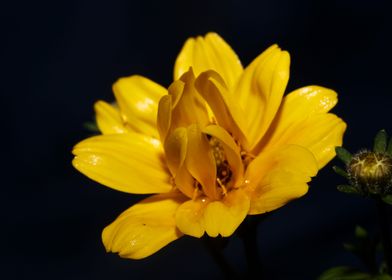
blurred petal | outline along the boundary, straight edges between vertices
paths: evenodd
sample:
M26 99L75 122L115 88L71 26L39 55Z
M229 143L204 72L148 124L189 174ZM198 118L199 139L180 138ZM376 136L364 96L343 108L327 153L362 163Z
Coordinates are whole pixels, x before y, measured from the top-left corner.
M205 229L208 235L212 237L216 237L219 234L224 237L231 236L245 218L248 213L250 205L249 198L241 189L230 191L221 201L215 201L208 203L204 213L204 223Z
M134 205L124 212L111 224L105 228L102 234L102 240L108 252L118 253L121 257L135 259L141 259L149 256L156 252L171 242L177 239L183 235L176 227L175 218L175 212L179 205L184 201L184 197L178 193L170 193L166 194L161 194L152 196Z
M199 238L204 234L205 230L203 218L205 208L209 202L208 198L202 198L204 199L190 200L184 203L177 209L176 214L176 222L177 226L182 233Z
M170 176L163 159L163 151L160 142L153 138L137 133L130 132L126 134L101 135L89 138L77 144L74 148L73 152L75 156L73 162L73 166L88 177L104 185L123 192L142 194L155 193L163 193L171 190Z
M223 148L232 173L232 177L233 186L236 187L242 180L243 176L244 168L240 154L240 150L229 133L221 127L216 125L210 125L203 130L203 133L215 137L221 144Z
M169 94L171 95L172 101L171 130L173 130L179 127L185 127L195 123L199 124L203 127L209 123L209 118L205 102L196 90L194 85L195 79L192 69L182 75L181 79L174 82L172 84L169 88Z
M210 198L214 199L218 198L218 195L216 185L216 167L215 160L213 155L212 150L206 137L201 131L198 125L195 124L188 127L187 131L188 139L188 146L186 160L185 158L187 168L191 174L201 185L205 194Z
M161 86L146 78L137 75L119 79L113 86L113 90L121 112L124 121L133 131L142 133L146 135L158 138L158 135L156 127L156 122L158 106L158 102L163 95L167 94L167 90Z
M174 70L174 80L176 80L192 66L193 69L197 77L202 72L209 70L214 70L220 74L229 88L233 88L236 82L243 70L241 63L237 56L228 44L216 33L208 33L204 38L200 36L196 38L191 38L187 40L177 58Z
M270 129L261 143L261 150L288 144L295 144L303 146L309 149L314 155L318 161L319 169L326 165L335 155L335 146L341 146L343 136L346 126L342 120L334 115L326 113L337 104L337 94L332 90L317 86L310 86L296 90L285 97L280 110Z
M241 109L237 106L237 102L232 95L229 94L227 88L226 88L222 79L219 74L213 71L208 71L201 74L196 80L195 85L198 91L208 104L213 112L217 122L221 126L229 132L233 134L233 136L243 144L243 146L247 146L247 141L242 131L245 125L243 116L245 116Z
M108 134L123 133L128 132L121 118L121 115L119 111L111 105L103 101L97 101L94 105L96 116L96 120L99 130L104 134Z
M303 195L307 192L308 188L307 182L309 182L313 176L317 174L318 169L316 160L311 152L301 146L291 145L287 145L278 149L266 151L262 153L249 164L245 176L246 185L243 187L251 199L250 214L259 214L274 210L284 205L290 201Z
M255 146L264 134L273 120L278 109L288 81L289 75L290 58L288 52L282 51L275 45L273 45L256 58L245 70L239 81L235 91L241 107L246 113L246 135L251 147Z

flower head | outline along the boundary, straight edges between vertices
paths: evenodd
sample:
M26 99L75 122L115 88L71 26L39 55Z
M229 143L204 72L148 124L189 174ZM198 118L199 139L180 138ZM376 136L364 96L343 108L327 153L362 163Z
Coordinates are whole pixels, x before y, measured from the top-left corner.
M247 215L260 214L277 209L288 202L305 194L312 176L335 156L334 146L340 146L346 125L342 120L327 112L337 103L337 94L332 90L317 86L310 86L302 88L283 96L289 77L289 54L275 45L271 46L244 69L234 51L216 33L210 33L203 37L191 38L185 44L176 61L174 71L174 81L167 90L146 78L135 76L119 79L113 87L118 107L99 100L95 106L97 123L103 135L88 138L75 146L73 164L80 171L92 179L117 190L138 194L155 194L128 209L103 231L103 241L108 251L117 252L122 256L136 259L148 256L184 234L200 238L205 233L211 237L232 235Z

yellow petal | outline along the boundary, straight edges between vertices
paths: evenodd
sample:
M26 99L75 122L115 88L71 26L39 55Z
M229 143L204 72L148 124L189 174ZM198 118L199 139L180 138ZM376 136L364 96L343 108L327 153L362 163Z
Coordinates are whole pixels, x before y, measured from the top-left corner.
M195 79L192 69L182 75L181 79L174 82L172 84L169 88L169 93L172 98L172 102L171 131L179 127L185 127L195 123L199 124L203 127L209 123L209 118L205 102L196 90L194 85Z
M190 200L184 203L177 209L175 219L176 217L176 224L180 231L184 234L200 238L205 232L205 228L203 218L205 209L209 201L209 198L202 198L195 200Z
M157 123L157 127L160 137L162 143L164 143L170 128L171 124L171 119L172 103L171 96L169 95L165 95L160 99L158 107Z
M233 174L232 175L233 186L235 187L239 184L241 184L243 178L244 166L243 166L239 148L236 144L233 139L228 132L221 127L216 125L210 125L203 130L203 133L215 137L221 144L224 150L228 163Z
M154 138L142 135L138 133L131 132L124 134L120 134L102 135L89 138L77 144L74 148L73 152L75 156L73 162L73 166L88 177L104 185L120 191L131 193L143 194L154 193L162 193L170 191L173 187L170 183L170 176L163 159L163 151L160 142Z
M337 102L337 94L332 90L317 86L309 86L297 90L286 96L279 111L276 118L271 126L271 128L260 144L260 150L288 144L295 144L303 146L309 149L314 155L318 162L319 168L321 168L331 160L335 155L335 146L341 146L343 136L346 126L342 120L331 114L326 114Z
M274 210L284 205L290 201L303 195L307 192L308 188L307 182L309 182L313 176L317 174L318 169L316 160L311 152L301 146L291 145L287 145L278 149L266 151L262 153L249 164L245 176L246 185L243 187L251 199L250 214L259 214Z
M124 125L123 121L122 121L120 112L115 108L111 105L103 101L99 101L95 103L94 107L96 115L96 120L99 130L104 134L124 133L127 132L127 128Z
M200 127L196 124L195 124L188 127L187 132L188 140L188 144L187 155L185 160L186 166L189 171L192 175L201 185L205 194L209 197L213 199L218 198L218 195L216 185L216 166L214 157L210 146L208 140L205 135L201 132Z
M254 147L265 133L273 119L279 107L288 81L290 60L289 54L285 51L281 51L276 45L273 45L256 58L245 70L241 77L234 93L238 96L238 100L242 109L246 112L246 135L250 143L250 147Z
M221 126L229 132L246 147L247 145L247 141L242 130L245 125L243 117L244 115L243 111L237 106L237 101L235 100L233 95L229 94L227 89L224 84L224 82L217 72L212 71L208 71L201 74L196 80L195 85L198 91L208 104L213 112L217 122Z
M113 86L113 90L117 101L121 111L124 122L134 131L158 138L158 135L156 127L156 122L158 106L158 102L163 95L167 94L167 90L149 79L136 75L119 79Z
M180 127L173 131L167 138L164 144L165 153L168 167L173 176L176 176L177 171L184 162L186 157L188 142L187 131L185 127Z
M214 70L222 76L225 82L230 88L234 87L236 82L243 70L241 63L234 51L231 48L217 33L208 33L204 38L200 36L196 38L191 38L187 40L176 60L174 71L174 80L176 80L191 67L194 69L196 77L202 72L209 70Z
M212 237L216 237L219 234L224 237L227 237L233 234L234 232L245 218L249 210L250 204L248 196L241 190L240 189L229 192L221 201L215 201L208 203L204 213L204 223L205 229L208 235Z
M107 251L117 253L122 257L133 259L141 259L149 256L156 252L171 242L177 239L183 235L176 227L175 218L175 212L178 207L184 200L181 194L175 193L171 193L152 196L136 204L125 211L111 224L105 228L102 234L102 240Z

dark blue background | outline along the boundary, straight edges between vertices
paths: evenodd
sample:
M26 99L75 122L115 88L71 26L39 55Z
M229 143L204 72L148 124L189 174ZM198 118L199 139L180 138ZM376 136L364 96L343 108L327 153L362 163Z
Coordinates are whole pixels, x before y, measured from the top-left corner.
M273 42L290 51L292 59L291 74L288 91L305 85L316 84L334 88L339 94L340 101L334 111L349 124L344 145L353 151L371 145L374 134L383 127L392 132L390 113L391 101L391 21L386 1L283 1L138 1L81 1L14 1L1 6L1 112L2 136L1 245L0 278L8 279L151 279L155 277L177 279L220 279L220 273L213 261L197 239L185 238L173 243L149 258L139 261L126 260L105 252L100 236L102 229L124 210L140 198L111 190L89 180L71 167L71 146L90 135L81 124L93 119L93 104L97 99L112 100L111 85L119 77L139 73L167 86L171 81L174 60L186 38L212 31L220 33L236 51L245 65ZM260 251L264 262L264 279L315 279L327 267L344 264L360 265L355 258L343 252L342 243L350 240L356 223L374 229L374 207L370 201L336 192L336 185L344 181L331 171L333 161L313 180L308 194L271 215L259 228ZM246 270L240 240L234 239L225 251L228 258L239 271Z

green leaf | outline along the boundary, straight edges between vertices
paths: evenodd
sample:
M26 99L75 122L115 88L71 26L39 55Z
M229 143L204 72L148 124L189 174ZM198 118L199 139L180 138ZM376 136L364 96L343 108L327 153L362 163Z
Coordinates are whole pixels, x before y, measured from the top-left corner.
M389 156L392 156L392 137L391 137L388 143L387 149L386 152Z
M338 185L337 187L338 191L350 194L359 194L358 190L353 186L351 185Z
M335 172L339 175L346 178L347 180L349 177L346 171L338 166L334 166L332 167Z
M373 151L376 152L383 153L386 151L387 141L387 134L385 130L383 129L377 133L377 134L374 140L374 144Z
M94 122L85 122L84 124L83 122L83 127L89 131L94 133L98 133L99 131L99 129L96 123Z
M387 274L383 274L381 275L375 276L371 279L374 280L392 280L392 276L391 276Z
M357 225L355 229L355 237L359 239L363 239L368 237L368 234L366 230L362 227L358 225Z
M354 268L345 266L339 266L341 267L336 267L329 269L322 274L318 279L319 280L368 280L373 279L371 275L360 271Z
M335 151L338 158L344 162L345 164L349 164L349 161L350 163L352 157L351 153L344 148L342 147L335 147Z
M386 195L382 197L382 200L386 203L392 205L392 195Z

